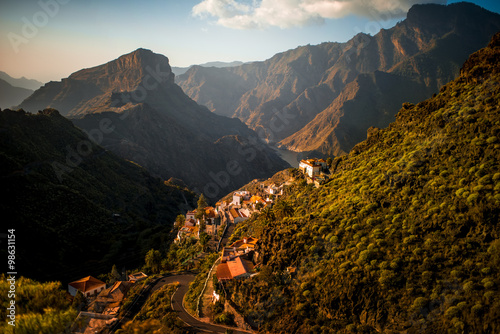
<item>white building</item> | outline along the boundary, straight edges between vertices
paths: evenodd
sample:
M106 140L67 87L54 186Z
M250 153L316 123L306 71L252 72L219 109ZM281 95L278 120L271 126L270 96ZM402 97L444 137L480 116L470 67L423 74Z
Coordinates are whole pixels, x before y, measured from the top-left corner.
M72 296L76 295L79 290L86 297L88 297L95 294L96 296L100 292L106 289L106 284L98 279L91 276L87 276L79 280L72 282L68 284L68 291Z
M231 203L231 205L240 206L244 200L248 200L250 197L250 193L247 191L238 191L233 193L233 199Z
M315 159L310 159L306 160L301 160L299 164L299 169L310 177L313 177L319 175L321 171L322 167L322 165L317 163L316 161L318 161Z

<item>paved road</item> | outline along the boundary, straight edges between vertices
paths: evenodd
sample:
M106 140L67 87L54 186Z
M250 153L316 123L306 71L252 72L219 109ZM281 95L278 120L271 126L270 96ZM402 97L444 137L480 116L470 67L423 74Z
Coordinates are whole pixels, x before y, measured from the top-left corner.
M184 322L190 326L196 331L200 333L225 333L227 328L222 326L219 326L202 322L193 317L186 311L182 305L182 301L187 291L188 291L189 283L193 281L196 276L193 274L182 274L178 275L165 277L159 281L157 283L152 289L153 292L164 285L176 282L180 283L178 290L174 294L172 300L172 307L177 313L179 318ZM233 334L248 334L248 331L237 330L233 330Z

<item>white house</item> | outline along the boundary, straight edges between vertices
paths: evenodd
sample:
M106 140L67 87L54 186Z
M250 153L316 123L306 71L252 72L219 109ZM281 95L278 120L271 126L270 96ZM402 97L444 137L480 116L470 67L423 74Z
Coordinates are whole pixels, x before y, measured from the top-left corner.
M319 160L315 159L310 159L306 160L301 160L299 164L299 169L310 177L314 177L318 175L320 175L321 170L323 167L320 163L316 162Z
M237 206L241 205L244 200L248 200L250 197L250 193L247 191L238 191L233 193L233 202L232 200L231 204Z
M98 279L91 276L87 276L79 280L72 282L68 284L68 291L72 296L76 295L79 290L86 298L92 295L96 295L105 289L106 289L106 284Z

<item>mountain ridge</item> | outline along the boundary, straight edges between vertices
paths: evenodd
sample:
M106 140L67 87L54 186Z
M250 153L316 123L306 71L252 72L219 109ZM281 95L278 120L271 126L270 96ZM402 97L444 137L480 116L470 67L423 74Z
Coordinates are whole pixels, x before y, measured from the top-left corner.
M500 16L471 3L444 5L416 5L411 8L406 19L389 29L383 29L374 36L359 33L346 43L326 43L304 46L277 54L268 60L226 69L216 69L192 68L176 80L187 94L216 113L241 119L263 138L282 147L297 151L308 151L313 148L323 155L343 155L362 138L366 138L366 126L344 127L343 122L329 128L329 136L303 141L308 135L305 126L326 109L341 95L346 86L358 76L380 71L403 77L404 81L392 80L397 83L415 87L415 81L421 85L416 91L394 97L401 102L410 101L415 102L428 97L439 90L440 86L454 78L469 54L486 45L494 33L500 29ZM383 95L371 96L375 103L382 105L382 109L375 112L381 114L388 108L383 102L391 100L381 88L377 88ZM270 123L278 123L283 126L277 131L270 130ZM336 130L348 135L341 138L336 137ZM290 116L284 124L281 119L283 114ZM374 125L383 127L389 124L385 121ZM393 117L399 108L393 109L389 112ZM329 113L342 112L337 108Z

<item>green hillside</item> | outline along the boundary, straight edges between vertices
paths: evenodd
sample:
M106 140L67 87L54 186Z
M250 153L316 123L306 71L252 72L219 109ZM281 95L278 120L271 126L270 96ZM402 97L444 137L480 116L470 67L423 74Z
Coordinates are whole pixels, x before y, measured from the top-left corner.
M261 273L254 278L231 283L228 287L234 301L250 323L266 332L281 333L402 333L496 333L500 332L500 147L500 34L496 34L488 47L473 54L464 65L458 78L442 88L439 94L416 105L404 104L395 122L383 130L371 129L367 140L359 144L346 156L335 159L332 165L336 167L328 183L316 189L302 180L291 186L282 202L278 202L273 210L245 223L236 232L252 234L259 238ZM298 274L290 276L285 269L295 265Z
M194 202L194 193L154 178L141 167L117 157L102 148L90 142L84 133L52 108L36 114L7 110L0 111L0 159L1 189L5 196L0 204L0 208L5 220L4 227L16 229L16 268L19 275L43 280L47 279L64 281L108 272L113 264L131 269L141 263L147 250L169 241L169 233L176 216Z

